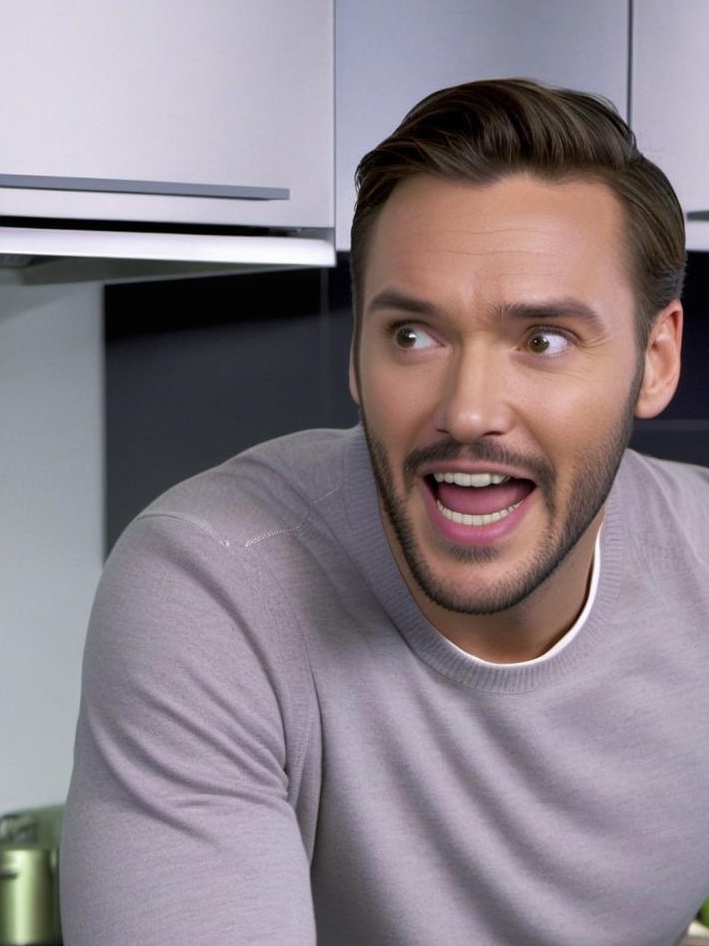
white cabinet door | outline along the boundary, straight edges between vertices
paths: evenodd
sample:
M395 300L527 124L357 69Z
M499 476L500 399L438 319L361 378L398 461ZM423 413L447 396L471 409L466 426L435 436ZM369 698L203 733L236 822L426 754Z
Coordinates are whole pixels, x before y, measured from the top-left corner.
M631 118L641 150L665 172L674 186L686 212L709 211L709 3L705 0L635 0L633 16L633 50ZM688 227L688 245L693 249L709 249L709 223L690 223Z
M0 36L0 179L0 215L181 222L212 224L326 228L334 226L334 123L333 0L58 0L3 0Z
M337 81L337 247L347 248L354 200L353 173L360 158L394 129L409 108L425 95L437 89L473 79L507 76L526 76L606 95L626 114L628 62L628 0L407 0L337 0L337 34L336 57Z

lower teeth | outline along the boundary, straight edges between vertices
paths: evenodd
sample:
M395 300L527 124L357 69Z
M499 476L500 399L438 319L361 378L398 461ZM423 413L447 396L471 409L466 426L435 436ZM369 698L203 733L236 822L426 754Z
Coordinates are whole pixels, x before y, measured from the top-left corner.
M442 515L453 522L467 526L483 526L501 520L507 516L521 505L521 501L505 509L488 514L478 515L466 514L451 510L446 507L437 499L437 506Z

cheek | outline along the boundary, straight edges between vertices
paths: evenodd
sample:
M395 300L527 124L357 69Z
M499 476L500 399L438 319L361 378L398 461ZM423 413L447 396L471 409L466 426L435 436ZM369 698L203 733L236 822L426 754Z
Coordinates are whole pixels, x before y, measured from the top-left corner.
M575 462L577 458L582 460L594 447L608 440L611 431L616 428L625 407L625 399L622 393L609 385L589 385L587 380L585 384L573 385L554 385L553 381L546 381L545 390L526 390L524 399L518 403L523 425L529 428L537 441L549 456L561 459L565 456Z
M361 405L371 429L386 433L391 440L401 441L411 439L419 429L427 427L435 410L433 391L431 385L421 383L421 379L415 379L412 373L389 371L379 372L371 370L361 372Z
M565 482L568 487L580 474L585 478L595 469L600 469L609 458L615 455L624 433L628 421L627 391L606 389L601 396L598 391L572 394L568 392L566 398L559 397L554 409L550 409L543 421L537 420L534 427L537 442L556 470L561 488Z
M412 421L413 412L412 407L414 400L402 396L402 392L395 387L380 384L367 386L363 385L362 406L365 412L369 425L382 433L386 433L387 439L403 439Z

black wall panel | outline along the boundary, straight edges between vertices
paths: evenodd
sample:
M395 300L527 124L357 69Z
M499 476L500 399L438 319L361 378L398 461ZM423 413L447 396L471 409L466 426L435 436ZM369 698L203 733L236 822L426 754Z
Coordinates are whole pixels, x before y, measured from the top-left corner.
M299 429L321 426L351 426L358 416L346 386L351 325L346 260L336 269L283 272L112 286L105 292L106 402L107 549L134 515L172 484L222 461L250 445Z

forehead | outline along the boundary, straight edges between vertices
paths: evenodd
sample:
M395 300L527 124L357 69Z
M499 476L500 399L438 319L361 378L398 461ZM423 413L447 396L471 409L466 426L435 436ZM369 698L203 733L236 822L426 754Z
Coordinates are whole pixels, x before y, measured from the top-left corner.
M392 288L424 296L434 302L450 297L469 305L480 301L494 303L526 301L553 296L574 296L593 306L633 303L621 207L605 183L573 180L552 183L521 173L484 186L419 175L398 184L380 212L373 229L364 281L364 309L376 293Z

